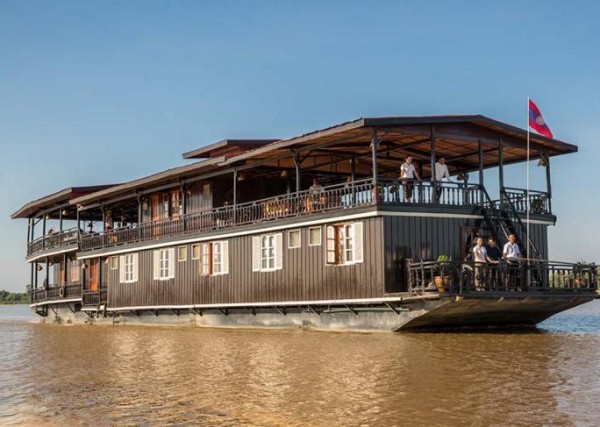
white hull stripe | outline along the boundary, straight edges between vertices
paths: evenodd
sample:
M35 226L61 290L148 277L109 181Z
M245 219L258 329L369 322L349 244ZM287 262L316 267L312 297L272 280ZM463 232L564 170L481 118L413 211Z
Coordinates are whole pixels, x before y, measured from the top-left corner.
M60 249L52 252L44 253L34 256L30 258L25 258L28 263L34 262L37 260L53 256L60 254L76 251L78 250L78 246L72 246L67 249Z
M33 307L39 306L55 304L61 304L75 302L81 302L83 298L75 298L71 299L55 300L41 302L39 303L29 304L30 308L35 308Z
M402 297L388 297L386 298L331 300L303 301L295 301L244 303L220 304L202 304L180 305L137 306L107 308L107 311L126 311L149 310L154 310L201 309L220 309L243 308L261 308L284 307L307 306L337 305L374 304L396 303L407 300Z

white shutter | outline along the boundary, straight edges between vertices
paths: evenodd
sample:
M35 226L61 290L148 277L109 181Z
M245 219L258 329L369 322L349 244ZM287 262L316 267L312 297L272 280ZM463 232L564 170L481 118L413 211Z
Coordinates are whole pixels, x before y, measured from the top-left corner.
M169 278L175 278L175 263L176 265L175 258L175 249L173 248L169 248L168 250L169 264Z
M332 226L326 226L326 258L327 264L336 264L336 243L335 228Z
M283 268L282 261L282 252L283 254L282 247L282 233L277 233L279 234L275 234L275 270L279 270Z
M228 241L222 241L221 244L221 273L224 274L228 274L229 272L229 256L228 245Z
M352 227L353 234L354 254L354 263L363 263L363 222L355 222Z
M125 258L127 258L123 255L119 256L119 281L120 283L124 283L125 281L125 274L126 270L125 263Z
M155 250L157 251L153 251L153 279L155 280L159 280L160 278L160 250Z
M136 282L138 281L139 275L139 274L138 253L134 253L133 256L133 281Z
M261 270L261 240L260 236L252 236L252 272L256 272Z

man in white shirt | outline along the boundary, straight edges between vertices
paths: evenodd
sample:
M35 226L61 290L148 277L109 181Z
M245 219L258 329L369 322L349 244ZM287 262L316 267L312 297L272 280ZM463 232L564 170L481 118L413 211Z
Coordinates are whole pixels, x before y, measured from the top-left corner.
M507 275L505 283L508 289L520 289L519 278L519 259L521 255L519 247L516 242L516 237L513 233L508 236L508 242L504 245L503 252L503 257L507 262Z
M412 157L408 156L405 160L405 163L402 164L400 170L400 176L402 183L404 186L404 196L406 202L410 202L412 198L413 182L415 178L419 180L421 179L415 167L412 163Z
M435 164L435 177L436 197L436 201L440 200L442 192L441 182L449 181L449 172L448 168L446 164L446 159L442 156Z

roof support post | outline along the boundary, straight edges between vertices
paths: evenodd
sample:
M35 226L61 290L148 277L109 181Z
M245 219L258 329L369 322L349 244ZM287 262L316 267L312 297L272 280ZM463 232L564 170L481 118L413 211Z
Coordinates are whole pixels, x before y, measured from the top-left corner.
M37 289L38 287L38 261L36 261L33 263L34 267L34 281L33 285L34 289Z
M28 223L27 238L27 242L28 244L33 240L31 234L32 236L32 219L30 218L28 218Z
M42 218L43 222L42 229L42 248L45 248L46 232L46 214L43 214Z
M63 285L67 286L66 285L68 282L67 262L67 255L65 252L63 255Z
M183 230L186 231L187 229L187 223L186 219L187 209L187 197L186 190L187 192L187 187L184 183L180 183L181 205L181 207L180 218L182 222Z
M377 151L380 141L377 137L376 133L374 130L371 137L372 166L373 180L373 184L375 187L378 183L378 172L377 155Z
M138 194L137 196L138 206L137 231L138 229L138 238L141 242L142 234L142 213L143 215L142 209L143 203L142 199L142 195Z
M233 212L233 224L235 225L237 221L236 215L237 211L237 203L238 205L237 196L237 179L238 177L237 168L234 168L233 173L233 208L232 206Z
M436 156L436 148L435 139L434 126L432 123L430 130L430 143L431 149L430 162L431 176L430 180L432 184L433 188L433 199L434 203L438 203L438 186L441 184L437 182L437 177L435 172Z
M301 188L301 182L300 165L301 161L300 160L299 150L295 149L296 150L292 150L292 158L295 166L296 178L296 191L297 195L300 192Z
M76 212L77 230L77 239L79 246L81 243L81 230L80 219L81 221L80 215L80 211L79 206L76 206Z
M63 209L59 209L59 232L62 232L63 230L63 215L62 213Z
M478 146L479 168L479 183L480 201L483 201L484 178L483 165L484 167L483 150L483 145L481 140L479 140L478 142Z
M34 279L34 272L36 267L35 263L31 263L30 266L30 284L29 286L31 291L35 290ZM33 302L33 298L31 298L32 303Z
M499 148L498 152L499 166L499 189L501 205L502 205L502 196L504 189L504 175L503 152L503 140L502 135L500 135L499 140Z
M542 154L542 155L545 161L546 167L546 181L548 200L548 208L550 213L552 212L551 205L552 194L551 179L550 161L550 157L548 153Z
M46 257L46 269L45 282L45 287L48 288L49 288L50 285L49 280L49 257Z

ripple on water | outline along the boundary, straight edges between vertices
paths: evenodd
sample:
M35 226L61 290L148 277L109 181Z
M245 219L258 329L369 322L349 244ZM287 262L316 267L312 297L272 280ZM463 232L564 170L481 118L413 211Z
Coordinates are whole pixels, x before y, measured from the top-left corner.
M595 425L598 418L596 409L600 391L600 364L597 360L600 347L599 305L595 303L548 319L537 333L351 334L286 331L213 330L185 328L60 326L0 321L0 425L186 426L191 425L223 426L388 425Z

